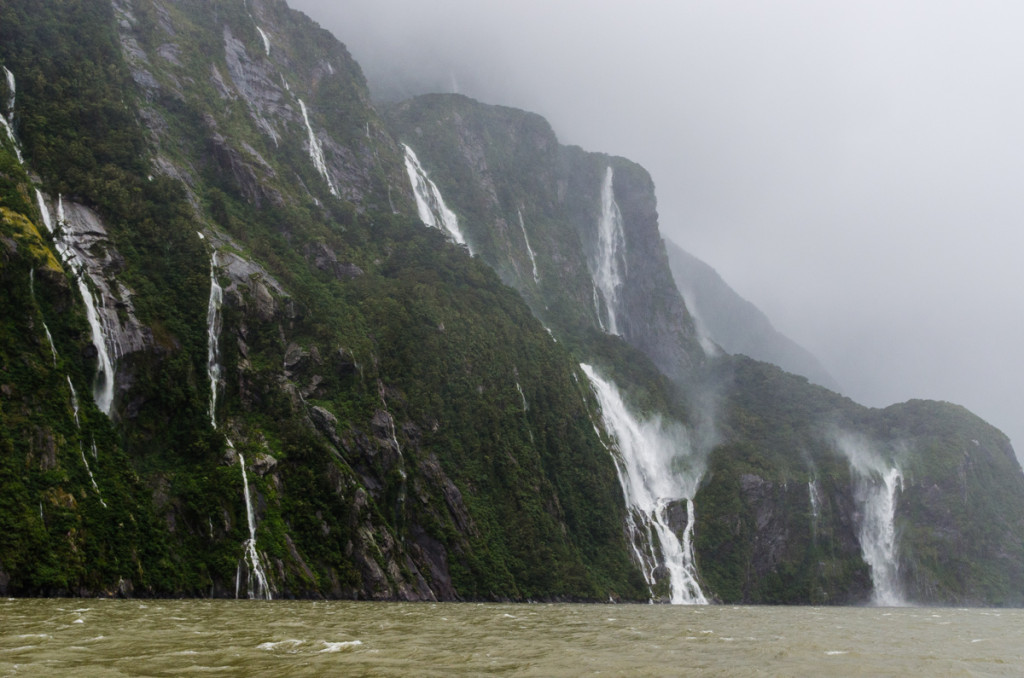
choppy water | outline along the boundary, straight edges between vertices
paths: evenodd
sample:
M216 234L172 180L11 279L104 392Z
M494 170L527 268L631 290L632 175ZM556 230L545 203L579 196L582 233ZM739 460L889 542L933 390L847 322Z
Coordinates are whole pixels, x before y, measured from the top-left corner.
M1018 676L1024 674L1024 610L873 608L687 607L636 605L527 605L256 601L129 601L64 599L0 601L0 676L169 676L173 675L334 676L574 676L578 675L653 676L707 675L714 676Z

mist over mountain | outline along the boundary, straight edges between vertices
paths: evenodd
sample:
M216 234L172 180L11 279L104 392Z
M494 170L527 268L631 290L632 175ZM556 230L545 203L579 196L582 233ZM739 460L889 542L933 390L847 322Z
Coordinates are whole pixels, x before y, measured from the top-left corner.
M729 353L742 354L777 365L789 372L805 376L813 382L838 392L844 390L825 370L814 356L791 340L775 330L768 318L752 304L735 293L714 269L667 239L666 248L670 267L677 285L697 323L708 339Z

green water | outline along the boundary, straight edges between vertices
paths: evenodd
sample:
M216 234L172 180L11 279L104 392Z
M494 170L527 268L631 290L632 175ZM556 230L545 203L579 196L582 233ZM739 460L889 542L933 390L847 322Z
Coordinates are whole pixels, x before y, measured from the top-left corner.
M51 599L0 601L0 675L23 676L472 676L476 675L551 676L601 675L610 676L1024 676L1024 610L917 608L680 607L639 605L529 605L259 601L138 601Z

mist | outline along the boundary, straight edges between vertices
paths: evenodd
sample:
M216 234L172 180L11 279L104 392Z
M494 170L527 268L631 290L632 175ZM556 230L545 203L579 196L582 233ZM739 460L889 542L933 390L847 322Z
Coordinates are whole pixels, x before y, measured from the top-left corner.
M631 3L521 0L516 3L386 0L288 0L343 40L363 67L376 97L391 100L429 91L457 91L480 100L534 111L548 118L562 142L631 158L648 169L656 182L662 233L716 268L732 287L767 313L777 328L813 352L841 385L845 394L866 405L882 406L912 398L948 400L964 405L1024 445L1023 270L1018 261L1024 248L1024 98L1023 4L1016 2L932 0L833 2L814 0Z

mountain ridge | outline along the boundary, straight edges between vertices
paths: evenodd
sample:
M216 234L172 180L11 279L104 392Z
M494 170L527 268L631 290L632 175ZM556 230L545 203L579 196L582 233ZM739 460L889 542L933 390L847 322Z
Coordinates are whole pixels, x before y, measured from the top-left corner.
M960 408L919 402L873 411L772 366L741 357L708 357L668 267L650 175L631 161L560 145L542 117L440 94L375 110L360 70L341 44L279 0L129 0L35 4L14 0L0 9L0 63L12 75L0 88L6 130L0 138L0 268L5 312L0 330L0 592L6 595L152 595L318 597L424 600L636 600L752 602L865 602L880 591L880 572L895 569L901 594L914 601L1012 604L1021 599L1024 476L999 433ZM863 514L898 475L889 519L903 536L884 564L866 547ZM403 142L415 151L436 204L423 213ZM444 203L469 245L424 222Z

